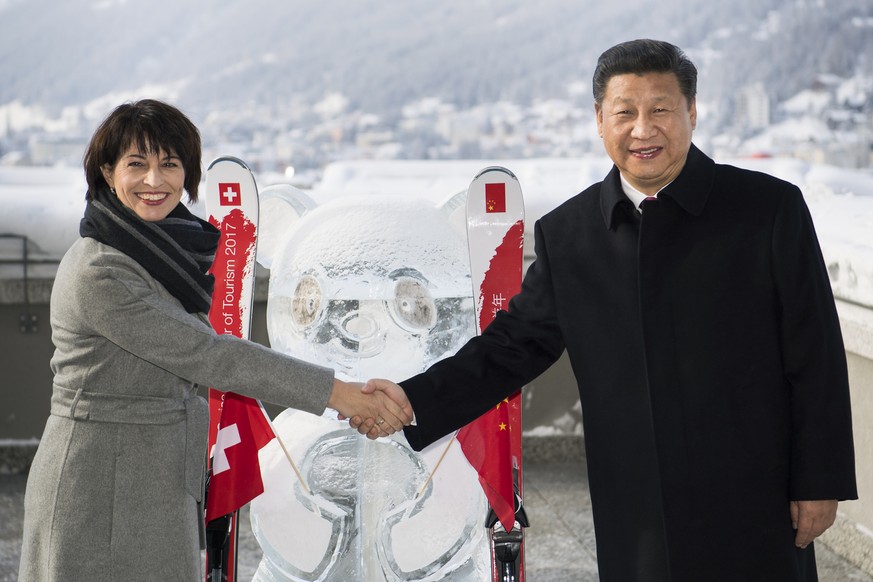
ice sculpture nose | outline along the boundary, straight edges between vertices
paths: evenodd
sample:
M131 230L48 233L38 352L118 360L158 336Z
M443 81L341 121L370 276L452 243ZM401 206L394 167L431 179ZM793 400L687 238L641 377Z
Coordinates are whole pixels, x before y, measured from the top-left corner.
M363 310L355 310L346 314L335 324L341 337L337 338L339 342L333 342L333 347L341 353L357 358L370 358L379 355L386 348L386 334L375 317Z
M364 341L377 335L378 331L378 326L375 320L369 315L357 312L346 315L341 324L343 330L349 339L355 341Z

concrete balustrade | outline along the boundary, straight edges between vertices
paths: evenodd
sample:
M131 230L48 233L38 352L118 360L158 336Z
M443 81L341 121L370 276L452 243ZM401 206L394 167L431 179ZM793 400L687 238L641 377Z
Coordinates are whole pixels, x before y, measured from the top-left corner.
M48 279L28 280L26 302L23 280L3 279L0 283L0 440L0 473L23 473L27 471L49 409L51 377L48 363L53 351L50 335L48 304L52 280ZM850 376L858 483L860 499L841 503L837 521L820 541L862 570L873 575L873 308L838 300L837 305L843 333ZM578 434L578 410L573 410L572 402L578 402L575 383L565 356L551 369L531 384L524 417L526 454L551 460L582 454L582 435ZM257 284L251 339L268 344L265 320L267 280L263 272Z

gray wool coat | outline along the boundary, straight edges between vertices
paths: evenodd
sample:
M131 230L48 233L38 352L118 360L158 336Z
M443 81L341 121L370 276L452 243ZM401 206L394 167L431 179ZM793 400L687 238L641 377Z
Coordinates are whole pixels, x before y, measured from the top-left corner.
M56 350L51 362L54 378L51 412L30 472L25 497L24 535L19 576L20 582L149 580L162 581L201 580L200 558L204 467L207 456L208 407L197 388L210 386L317 414L323 412L332 387L334 371L303 362L251 342L214 333L205 316L191 314L136 262L115 249L84 237L72 245L59 266L51 298L51 327Z

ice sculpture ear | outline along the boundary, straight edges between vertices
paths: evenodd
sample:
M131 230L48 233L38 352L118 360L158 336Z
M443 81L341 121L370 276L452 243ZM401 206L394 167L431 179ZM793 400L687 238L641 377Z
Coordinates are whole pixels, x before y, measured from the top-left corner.
M440 207L441 211L448 217L449 222L455 231L465 239L467 235L466 212L467 189L453 195L444 201Z
M273 260L281 250L286 237L296 222L309 211L316 207L317 203L302 191L288 184L279 184L265 188L259 192L260 207L259 212L259 226L257 250L257 261L266 268L270 268Z

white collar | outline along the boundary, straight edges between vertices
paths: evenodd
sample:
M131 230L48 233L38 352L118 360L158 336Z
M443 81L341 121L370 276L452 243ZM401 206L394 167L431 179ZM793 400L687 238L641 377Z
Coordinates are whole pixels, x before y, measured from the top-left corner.
M636 189L626 180L624 176L620 172L620 180L623 191L633 204L637 211L640 211L640 203L650 196L641 192ZM669 183L657 191L654 195L655 197L665 188L669 185Z

